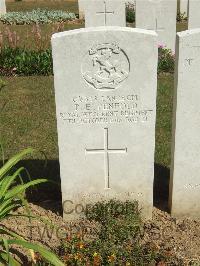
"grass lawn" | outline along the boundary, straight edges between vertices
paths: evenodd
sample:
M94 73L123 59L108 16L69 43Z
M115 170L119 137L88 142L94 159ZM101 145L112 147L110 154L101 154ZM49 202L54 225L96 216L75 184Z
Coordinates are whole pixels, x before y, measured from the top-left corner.
M78 13L78 1L71 0L53 1L48 0L50 1L43 0L45 1L40 0L42 1L34 1L26 2L22 1L10 2L6 3L7 9L8 12L15 11L31 11L31 10L39 8L44 9L44 8L50 10L60 10L67 11L71 12Z

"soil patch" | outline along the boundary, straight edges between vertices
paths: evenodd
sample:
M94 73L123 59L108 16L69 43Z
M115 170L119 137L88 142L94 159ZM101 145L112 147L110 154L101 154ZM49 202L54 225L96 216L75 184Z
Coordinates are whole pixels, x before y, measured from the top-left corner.
M184 261L184 265L200 265L200 221L188 219L178 219L172 218L169 214L154 207L153 215L153 219L145 222L141 236L141 244L146 244L162 252L167 256L173 256ZM86 237L96 237L95 233L98 232L98 224L92 223L86 220L83 220L78 223L70 223L64 222L60 214L61 206L60 202L44 201L40 206L30 203L29 210L33 216L37 216L38 218L29 220L28 218L21 217L9 218L3 223L6 227L15 231L26 239L36 243L40 243L52 250L58 253L61 240L68 238L69 234L78 233L81 228L89 228L90 234L91 235ZM27 212L23 208L19 208L16 214L23 214ZM197 264L188 264L193 262ZM46 220L46 224L42 222Z

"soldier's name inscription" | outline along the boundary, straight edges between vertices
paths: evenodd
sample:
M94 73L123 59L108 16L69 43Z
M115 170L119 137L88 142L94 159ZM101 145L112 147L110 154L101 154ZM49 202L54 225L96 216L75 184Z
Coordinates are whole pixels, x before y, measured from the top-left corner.
M100 96L96 95L90 96L83 96L79 95L72 98L71 103L71 108L66 112L60 112L60 117L68 123L73 124L86 124L109 123L128 123L147 122L150 118L153 111L154 110L142 108L140 98L138 94L128 95L106 95Z

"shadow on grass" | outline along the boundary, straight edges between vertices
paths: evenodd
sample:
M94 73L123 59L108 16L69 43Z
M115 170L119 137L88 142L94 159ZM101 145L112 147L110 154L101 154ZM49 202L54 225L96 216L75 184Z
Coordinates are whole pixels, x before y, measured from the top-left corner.
M51 182L44 183L39 185L32 189L32 188L28 190L27 197L28 201L33 203L47 210L50 210L55 213L62 215L62 201L61 192L60 177L59 160L21 160L17 165L17 167L23 166L27 169L30 176L32 180L40 178L46 178Z
M170 169L164 166L155 163L154 168L154 190L153 192L154 196L153 198L154 206L163 211L169 212L168 206L169 190L170 171Z

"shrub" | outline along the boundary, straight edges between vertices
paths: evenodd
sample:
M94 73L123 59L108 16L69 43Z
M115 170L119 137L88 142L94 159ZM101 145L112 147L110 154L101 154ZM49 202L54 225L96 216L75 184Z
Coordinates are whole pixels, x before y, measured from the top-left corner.
M86 217L89 221L89 224L97 223L96 226L98 229L97 235L91 240L83 235L83 232L75 232L67 237L63 242L60 250L63 259L67 265L94 265L98 266L103 265L122 265L126 266L137 265L169 265L164 263L167 259L154 248L151 248L145 245L140 244L140 240L142 235L142 224L137 202L129 202L131 201L122 202L115 200L111 200L107 202L99 202L86 208Z
M182 22L187 21L187 15L184 11L184 13L178 12L177 15L177 22Z
M132 23L135 22L135 12L134 5L130 3L127 3L126 6L126 20L128 23Z
M15 75L28 75L26 76L35 75L53 75L52 53L50 49L49 49L42 51L27 50L22 48L18 48L14 49L9 47L3 49L0 53L0 75L2 76Z
M5 24L13 25L14 24L18 25L33 24L46 24L58 22L62 22L76 19L75 13L71 13L59 10L50 11L48 10L37 9L29 12L9 12L5 14L0 16L0 21L4 23Z
M166 49L161 44L158 49L158 73L166 72L168 73L172 73L174 72L175 58L175 57L170 49Z

